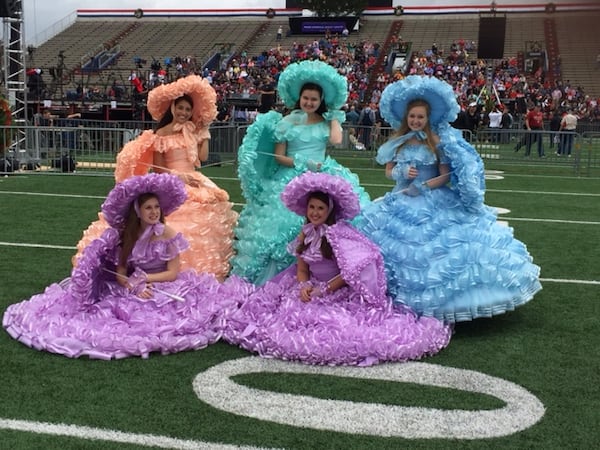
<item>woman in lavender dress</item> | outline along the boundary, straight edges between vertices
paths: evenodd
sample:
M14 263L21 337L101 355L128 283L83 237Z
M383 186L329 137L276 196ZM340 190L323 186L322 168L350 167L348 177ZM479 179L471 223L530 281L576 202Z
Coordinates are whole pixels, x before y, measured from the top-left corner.
M3 317L3 326L12 337L30 347L75 358L82 356L101 359L122 358L130 356L148 357L151 352L170 353L203 348L221 338L225 314L235 305L230 296L222 294L222 287L213 274L199 274L192 270L180 271L180 255L189 245L183 235L164 223L164 217L178 208L186 198L185 184L177 177L169 174L150 174L143 176L134 176L116 185L102 206L103 215L110 226L85 248L69 279L51 285L42 293L22 302L9 306Z
M386 361L405 361L436 353L448 344L451 332L448 326L434 318L419 318L408 308L395 309L386 294L386 282L381 255L378 248L348 223L359 211L359 200L350 183L341 177L322 173L308 172L292 180L281 195L282 202L293 212L307 219L297 238L287 246L298 261L262 286L250 290L247 298L241 299L239 310L232 314L227 324L223 339L264 356L299 361L310 364L345 365L370 365ZM249 284L234 277L225 283Z

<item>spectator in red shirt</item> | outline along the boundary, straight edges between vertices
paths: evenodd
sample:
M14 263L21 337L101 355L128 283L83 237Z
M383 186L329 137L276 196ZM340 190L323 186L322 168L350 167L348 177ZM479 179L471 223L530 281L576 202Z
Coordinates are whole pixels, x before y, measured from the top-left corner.
M537 149L539 158L545 157L542 140L543 142L543 115L540 104L536 103L533 109L532 109L526 114L525 121L526 128L529 132L527 135L525 156L529 156L530 154L532 144L537 142Z

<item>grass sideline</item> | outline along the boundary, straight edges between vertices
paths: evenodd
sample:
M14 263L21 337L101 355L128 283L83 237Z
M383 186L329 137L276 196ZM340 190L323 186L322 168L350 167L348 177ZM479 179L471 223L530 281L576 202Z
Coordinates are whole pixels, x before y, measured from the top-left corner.
M486 159L486 169L500 178L487 180L486 204L510 210L500 218L508 222L542 268L543 289L530 303L506 315L457 324L450 347L423 363L480 372L521 385L541 401L547 411L538 423L522 431L502 437L483 439L411 439L310 429L241 416L211 406L197 398L191 384L196 375L229 360L250 356L247 352L220 342L202 351L113 361L74 360L29 349L0 331L2 370L0 419L69 424L206 443L205 447L172 447L168 448L217 448L215 443L270 448L307 449L478 449L505 448L576 449L595 448L599 438L598 410L600 362L597 353L600 331L599 297L600 269L594 263L600 237L597 203L600 196L600 178L577 178L569 166L532 160L517 164ZM114 183L108 176L20 174L0 179L0 220L3 257L0 262L0 309L42 291L47 285L68 276L73 248ZM494 410L503 404L495 397L409 383L356 379L326 375L278 374L270 372L236 376L237 382L267 392L283 392L315 398L344 400L350 408L369 403L454 410ZM143 449L151 445L119 443L113 440L86 439L7 429L0 421L0 449ZM342 155L337 159L357 172L363 185L374 198L389 190L391 184L369 160ZM210 167L203 171L228 192L238 208L243 201L233 167ZM66 248L32 247L36 245Z

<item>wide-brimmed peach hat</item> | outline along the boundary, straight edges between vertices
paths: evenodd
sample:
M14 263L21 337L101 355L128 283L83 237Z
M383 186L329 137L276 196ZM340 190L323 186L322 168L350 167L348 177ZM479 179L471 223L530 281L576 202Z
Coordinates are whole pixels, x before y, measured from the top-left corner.
M193 103L192 122L198 127L208 127L217 116L216 93L214 89L207 80L197 75L190 75L180 78L174 82L158 86L149 92L148 97L147 108L154 120L160 121L165 114L170 108L173 101L185 94L189 95L192 99Z

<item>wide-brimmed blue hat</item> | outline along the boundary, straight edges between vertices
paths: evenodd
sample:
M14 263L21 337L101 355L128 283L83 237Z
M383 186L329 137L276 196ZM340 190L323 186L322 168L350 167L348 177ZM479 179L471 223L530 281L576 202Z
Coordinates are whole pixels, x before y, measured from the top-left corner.
M308 82L318 84L323 90L323 99L328 110L335 110L341 108L346 102L348 94L348 87L346 78L339 74L333 66L318 60L306 60L298 63L293 63L286 67L284 71L280 75L277 87L278 93L287 108L293 108L299 99L302 86Z
M381 116L394 128L398 128L407 112L408 104L414 100L421 99L427 102L430 107L429 123L432 128L437 128L440 124L454 122L460 110L459 106L452 88L448 83L434 77L412 75L387 86L382 93L379 105Z

